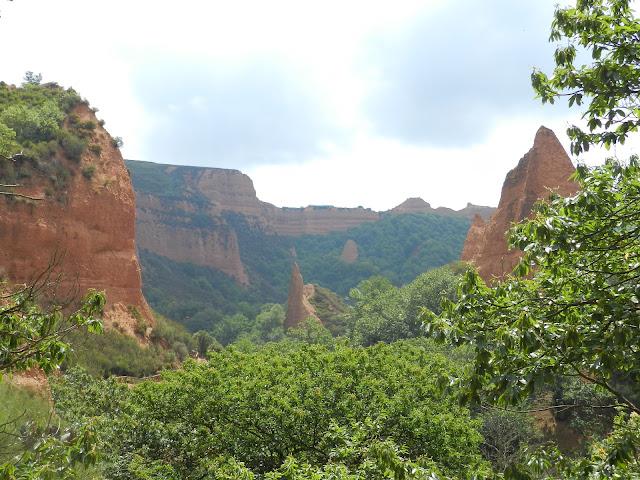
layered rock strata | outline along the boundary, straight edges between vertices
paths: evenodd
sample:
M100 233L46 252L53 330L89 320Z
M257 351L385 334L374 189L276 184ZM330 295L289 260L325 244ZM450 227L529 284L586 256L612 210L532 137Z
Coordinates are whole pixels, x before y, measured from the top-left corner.
M234 227L228 220L228 214L241 215L249 225L260 227L265 233L284 236L319 235L351 229L364 223L379 221L385 214L422 213L472 217L474 212L485 215L494 209L470 205L459 211L442 208L434 209L421 199L410 199L389 212L378 212L364 208L341 208L330 206L310 206L302 208L280 208L258 199L253 183L248 176L236 170L165 165L136 161L128 161L137 195L137 217L138 247L178 262L184 262L213 268L222 271L243 285L249 284L251 280L241 260L242 256ZM345 254L348 262L355 254L351 244Z

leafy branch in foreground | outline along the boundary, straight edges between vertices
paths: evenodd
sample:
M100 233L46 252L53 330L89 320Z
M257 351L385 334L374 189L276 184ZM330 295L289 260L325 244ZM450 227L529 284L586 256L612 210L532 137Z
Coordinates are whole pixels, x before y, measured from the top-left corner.
M511 246L525 252L513 276L494 288L487 287L475 271L468 271L460 287L460 300L456 303L448 302L441 318L425 314L430 331L441 338L445 337L457 344L471 344L475 352L472 380L463 386L465 399L478 402L481 398L502 405L513 405L528 397L544 384L559 376L577 377L613 394L626 412L640 412L637 387L640 374L640 165L637 157L632 157L626 166L612 160L591 170L581 166L574 177L581 184L581 191L571 198L553 198L550 203L538 203L534 219L515 226L510 235Z
M60 307L54 307L48 311L43 310L36 302L37 285L31 285L4 298L4 302L0 307L0 373L24 370L36 366L48 373L61 364L70 346L64 340L65 334L80 327L86 327L90 333L98 333L102 331L102 323L98 316L104 308L105 298L103 293L91 291L87 294L79 308L71 314L65 316Z
M640 39L640 22L633 12L629 0L578 0L574 8L558 8L555 13L551 31L550 41L567 40L566 44L558 47L555 53L555 68L551 77L537 70L532 73L532 85L543 103L553 103L558 97L567 97L570 106L589 102L583 116L587 121L588 133L576 126L571 127L566 131L572 141L571 150L576 155L589 150L589 145L600 144L608 148L617 143L624 143L629 133L637 131L640 121L640 50L638 46ZM583 51L590 53L593 63L576 67L576 60Z
M105 297L103 293L92 291L88 293L77 310L65 316L62 307L41 308L37 303L38 294L47 287L50 272L49 268L43 275L25 287L1 297L0 308L0 374L23 371L33 367L38 367L48 372L59 366L69 351L69 347L64 338L68 332L85 326L89 332L98 333L103 329L99 317L105 305ZM35 479L67 479L82 478L76 466L93 464L97 456L94 428L89 424L71 426L65 429L46 429L36 432L33 442L18 456L6 463L0 463L0 480Z

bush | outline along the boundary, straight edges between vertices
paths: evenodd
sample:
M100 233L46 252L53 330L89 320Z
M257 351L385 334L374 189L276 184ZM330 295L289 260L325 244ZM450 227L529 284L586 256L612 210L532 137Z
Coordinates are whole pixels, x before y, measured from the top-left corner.
M102 147L98 144L90 144L88 147L89 151L95 155L95 156L99 157L102 151Z
M111 138L111 140L112 146L115 148L120 148L122 147L124 143L122 138L118 136Z
M94 165L90 165L85 167L82 169L82 174L86 180L91 180L94 174L96 169Z
M59 140L61 145L65 152L68 158L75 161L79 161L87 146L87 141L67 131L61 131L59 136Z

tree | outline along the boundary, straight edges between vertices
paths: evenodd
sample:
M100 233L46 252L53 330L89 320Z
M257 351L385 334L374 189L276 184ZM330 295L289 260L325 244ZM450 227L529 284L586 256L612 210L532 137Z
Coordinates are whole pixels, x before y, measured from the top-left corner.
M61 364L69 350L69 346L64 339L65 334L84 326L91 332L100 332L102 324L96 316L102 313L105 301L104 294L96 292L89 292L78 309L70 314L65 315L61 308L55 307L45 310L37 305L37 295L46 283L46 275L31 284L5 296L0 311L0 380L2 374L22 371L32 367L39 367L48 373ZM98 456L94 439L95 432L90 422L80 427L36 432L40 437L15 460L0 465L0 479L7 480L30 478L53 478L68 479L77 478L75 466L93 464Z
M375 467L371 460L382 451L391 463L428 467L449 475L462 475L469 470L486 472L487 465L479 456L479 422L470 418L468 410L457 405L453 396L443 395L437 384L440 377L445 378L459 368L443 356L434 352L429 341L423 340L362 348L339 344L329 347L296 342L273 343L244 352L232 347L211 355L209 364L189 362L180 370L163 374L163 381L143 383L132 390L126 402L100 421L108 427L104 440L107 459L122 459L108 467L114 478L146 478L125 475L132 467L175 471L175 478L226 478L208 473L215 459L240 463L258 478L337 478L328 476L302 476L303 471L327 472L338 469L353 473ZM423 478L427 477L363 475L339 478ZM289 467L299 475L284 475Z
M425 310L425 319L432 334L456 344L470 344L474 351L471 380L463 379L460 383L463 400L478 403L484 402L506 406L516 405L563 377L580 379L611 395L615 400L609 405L571 403L550 408L619 408L625 415L619 421L614 434L619 441L605 440L600 449L608 449L607 458L598 460L598 455L583 460L595 469L597 463L619 472L637 463L638 434L634 418L640 413L640 329L640 162L633 156L626 165L610 159L604 165L590 169L580 165L574 175L582 190L570 198L556 197L536 205L534 218L514 227L510 235L510 245L523 251L523 256L513 275L493 288L487 287L474 269L469 270L460 286L458 303L448 302L440 318ZM567 460L565 474L559 474L557 478L582 478L575 463Z
M19 151L19 146L16 140L16 132L4 124L5 123L0 122L0 161L4 161L9 160Z
M556 9L552 26L550 40L565 42L555 52L555 68L551 77L537 70L532 73L532 82L534 89L543 102L553 103L558 97L568 97L569 106L588 104L583 116L587 121L588 133L575 125L566 130L572 142L571 151L576 155L589 150L589 145L600 144L606 147L624 142L630 133L636 131L640 125L640 50L636 47L640 41L640 23L630 5L630 0L577 0L575 7ZM586 65L575 65L583 51L590 53L593 63Z
M286 333L287 337L298 341L315 344L331 345L334 340L330 332L317 318L311 317L307 317L297 326L289 329Z
M42 75L41 73L35 74L35 73L31 71L27 71L25 74L24 79L24 84L31 85L39 85L42 81Z
M49 373L62 363L70 347L64 340L64 336L71 331L85 326L92 333L101 332L102 324L98 317L102 312L105 301L104 294L93 291L89 292L77 310L65 316L61 307L54 307L45 311L37 304L37 295L43 287L43 281L39 280L5 297L5 301L0 310L0 374L24 370L36 366Z
M459 276L450 266L446 266L430 270L420 275L410 283L398 289L383 277L374 277L360 283L350 294L354 304L347 315L351 325L351 337L357 344L370 345L380 341L391 342L401 339L423 336L422 321L420 314L421 308L426 307L438 314L442 298L454 299Z
M582 189L571 198L556 197L549 203L538 203L534 218L515 227L510 236L511 246L523 250L524 255L513 277L493 288L487 287L474 270L468 271L460 288L460 299L457 303L449 302L441 318L431 320L430 331L443 333L455 343L469 343L475 348L474 377L465 389L469 399L478 401L482 398L505 405L516 404L556 376L578 377L611 393L626 410L640 413L640 406L634 396L626 393L615 381L622 375L636 385L640 378L640 331L637 326L640 319L640 162L634 156L626 166L610 159L605 165L591 169L578 167L575 177Z
M193 335L196 345L198 356L202 358L206 358L206 355L210 347L217 343L215 338L210 335L210 333L201 330L197 332Z

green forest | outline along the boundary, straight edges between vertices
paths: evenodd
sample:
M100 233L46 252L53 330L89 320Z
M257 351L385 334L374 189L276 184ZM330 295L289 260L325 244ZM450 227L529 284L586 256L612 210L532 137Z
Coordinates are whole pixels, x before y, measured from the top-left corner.
M469 219L426 214L387 215L379 221L365 224L347 231L297 237L286 237L265 233L261 227L252 225L241 215L228 212L224 214L225 221L237 234L242 261L251 279L251 285L247 287L240 286L227 275L215 269L174 261L145 250L140 251L145 297L158 312L183 324L191 331L212 328L225 315L239 313L250 316L255 316L262 303L284 303L287 298L291 269L294 260L298 262L305 281L327 288L346 298L350 290L360 282L373 276L384 276L397 286L404 285L424 271L456 261L459 257L469 224ZM345 263L341 258L342 249L349 238L358 244L360 255L355 263ZM293 247L296 253L295 259L290 255Z
M594 166L579 163L573 178L580 190L566 198L554 194L535 204L532 215L508 230L509 246L523 255L511 274L488 285L472 265L456 262L469 221L429 215L387 216L378 222L337 234L289 238L267 235L231 214L224 220L235 229L250 272L258 280L246 290L214 271L140 252L148 299L156 310L156 326L147 339L141 326L132 337L104 327L105 293L90 289L76 307L41 301L38 287L2 285L0 308L0 480L587 480L640 478L640 157L609 158ZM570 106L583 112L587 127L569 127L573 153L626 142L640 127L640 23L628 0L577 0L572 7L556 7L550 39L559 43L552 73L532 72L533 91L544 104L567 98ZM26 170L11 170L15 155L25 155L34 172L53 158L63 146L67 133L78 129L64 123L65 99L76 94L45 83L29 73L21 90L0 86L0 163L5 181L26 176ZM291 329L283 327L292 246L307 281L320 284L318 304L322 322L310 317ZM38 367L47 378L45 390L22 388L16 378ZM362 255L354 265L338 263L345 240L356 240ZM25 125L38 126L36 135L20 129Z

